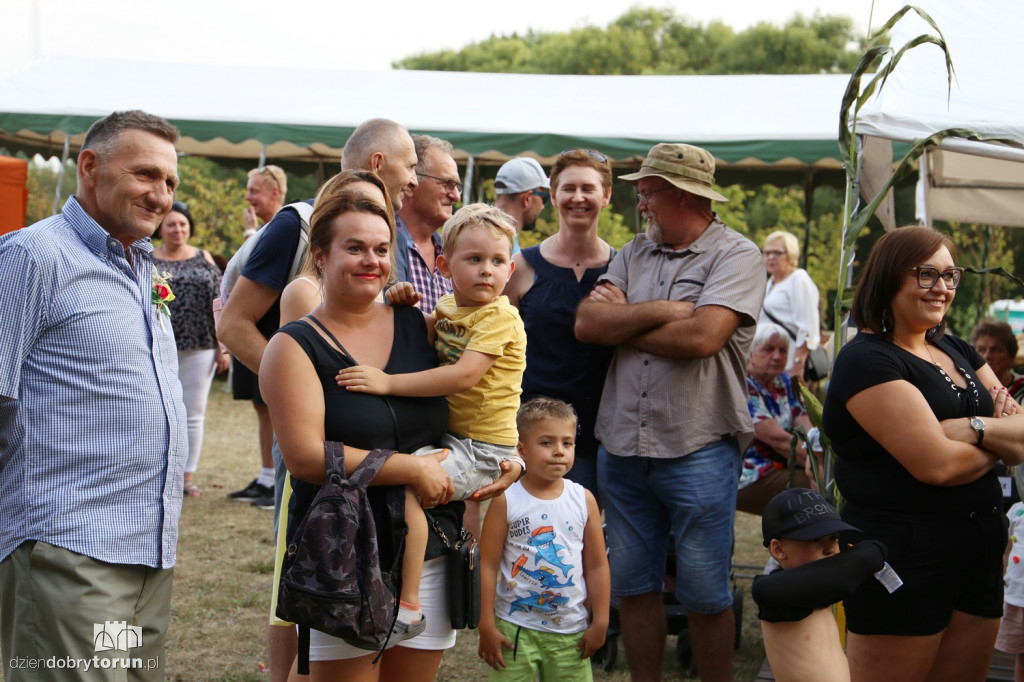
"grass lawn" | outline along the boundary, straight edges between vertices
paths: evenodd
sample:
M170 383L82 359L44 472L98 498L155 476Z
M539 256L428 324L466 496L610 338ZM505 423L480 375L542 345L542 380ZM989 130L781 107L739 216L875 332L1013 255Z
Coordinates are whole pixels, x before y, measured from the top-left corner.
M233 401L223 390L224 381L214 381L208 409L204 448L196 480L204 495L184 500L166 658L166 679L191 681L222 680L249 682L269 679L258 667L265 659L264 639L273 567L272 513L226 499L226 493L245 487L258 471L256 416L249 403ZM734 680L749 682L755 679L764 657L756 611L749 597L750 580L740 578L736 583L744 592L742 640L734 659ZM437 680L442 681L486 679L489 668L476 657L476 636L474 631L462 631L457 647L445 655ZM763 565L767 555L760 542L760 518L738 513L735 563ZM668 637L663 669L665 681L691 679L680 673L675 662L676 636ZM595 670L595 679L619 682L630 679L620 641L618 661L610 672ZM738 569L740 574L754 571Z

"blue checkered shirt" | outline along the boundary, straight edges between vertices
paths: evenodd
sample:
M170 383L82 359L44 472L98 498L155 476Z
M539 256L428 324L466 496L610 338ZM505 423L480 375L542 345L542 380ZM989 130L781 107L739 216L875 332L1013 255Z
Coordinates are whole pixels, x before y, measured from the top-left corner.
M405 240L399 240L398 245L407 242L407 251L396 253L396 258L407 258L409 280L416 291L420 293L422 297L417 306L426 313L432 313L441 297L448 294L452 293L451 281L443 276L436 267L432 271L427 265L422 253L417 246L408 235L408 231L400 217L396 215L396 230L405 231ZM440 237L437 231L431 235L437 257L443 254Z
M136 241L127 253L72 197L59 215L0 238L0 561L26 540L40 540L105 562L167 568L175 564L184 468L188 446L173 330L152 303L153 270L150 240Z

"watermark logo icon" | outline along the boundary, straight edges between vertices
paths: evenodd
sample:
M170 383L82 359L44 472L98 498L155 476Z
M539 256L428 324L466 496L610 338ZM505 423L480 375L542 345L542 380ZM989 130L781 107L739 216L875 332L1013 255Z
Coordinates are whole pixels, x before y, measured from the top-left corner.
M124 621L107 621L101 624L94 623L94 641L95 651L101 651L118 650L123 651L142 646L142 627L129 625Z

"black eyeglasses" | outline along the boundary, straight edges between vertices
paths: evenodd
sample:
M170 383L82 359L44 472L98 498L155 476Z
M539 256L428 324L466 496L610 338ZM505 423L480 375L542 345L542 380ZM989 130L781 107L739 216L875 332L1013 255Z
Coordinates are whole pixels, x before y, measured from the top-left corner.
M638 189L637 193L638 197L638 201L642 201L644 204L649 203L651 196L657 193L668 190L675 189L679 189L671 185L667 185L667 186L647 192L643 192Z
M541 197L544 202L546 202L550 199L550 195L547 189L540 188L535 189L531 190L532 195Z
M608 157L596 151L582 148L578 148L576 149L568 149L561 152L561 156L567 156L579 152L587 154L590 158L602 163L608 163Z
M953 267L941 272L937 268L927 265L921 265L908 269L915 272L917 276L918 285L922 288L928 289L932 288L941 277L947 289L956 289L960 282L965 269L961 267Z
M451 179L442 178L424 173L416 172L417 176L431 179L444 186L445 191L448 193L456 192L461 195L464 188L464 184Z

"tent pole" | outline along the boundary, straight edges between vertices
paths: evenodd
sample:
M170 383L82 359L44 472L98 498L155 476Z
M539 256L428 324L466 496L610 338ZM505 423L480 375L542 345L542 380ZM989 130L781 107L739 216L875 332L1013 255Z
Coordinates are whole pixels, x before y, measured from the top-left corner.
M260 148L259 162L257 167L261 169L265 167L266 163L266 149L265 144L261 143Z
M814 172L809 167L805 173L804 185L805 201L805 228L804 243L802 251L802 266L806 269L808 260L811 235L811 219L813 207L814 177Z
M473 189L473 181L475 169L475 158L473 155L469 155L464 176L464 190L463 197L470 196Z
M70 134L65 134L63 150L60 167L57 180L53 205L51 215L55 215L59 212L59 208L61 203L62 189L63 182L66 170L66 165L69 155Z

